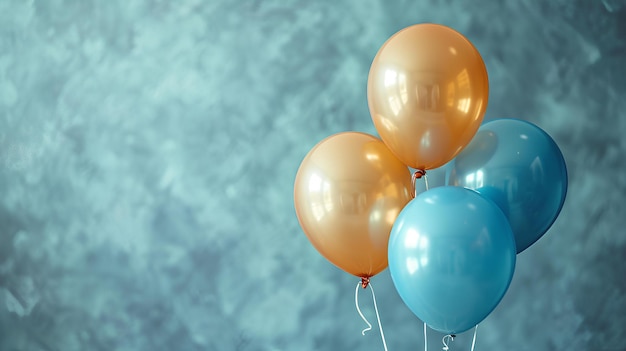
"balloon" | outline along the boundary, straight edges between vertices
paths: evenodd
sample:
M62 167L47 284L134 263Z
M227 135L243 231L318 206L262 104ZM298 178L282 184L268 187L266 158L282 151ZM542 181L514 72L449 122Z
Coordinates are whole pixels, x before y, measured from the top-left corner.
M401 161L413 168L425 170L439 167L448 162L468 144L481 124L487 106L489 89L487 72L483 61L478 51L464 36L450 28L434 24L418 24L406 28L393 35L380 49L374 59L370 69L367 88L370 113L376 129L384 142Z
M514 272L516 257L515 243L511 229L505 217L497 205L473 191L465 188L445 186L426 191L415 198L400 213L392 229L389 244L389 268L394 285L402 299L414 314L433 329L448 334L457 334L472 328L488 316L501 300L508 288Z
M560 212L565 200L568 182L566 165L562 153L552 138L545 132L535 125L525 121L513 119L501 119L488 122L481 126L473 141L448 166L446 174L447 184L473 189L497 203L508 218L514 233L518 253L523 251L539 239L551 226Z
M296 176L294 188L294 202L298 220L308 238L316 249L328 260L345 271L361 278L368 278L387 268L387 247L390 230L398 214L411 198L411 175L408 168L393 155L382 141L368 134L353 132L345 132L328 137L315 146L306 156L302 162Z

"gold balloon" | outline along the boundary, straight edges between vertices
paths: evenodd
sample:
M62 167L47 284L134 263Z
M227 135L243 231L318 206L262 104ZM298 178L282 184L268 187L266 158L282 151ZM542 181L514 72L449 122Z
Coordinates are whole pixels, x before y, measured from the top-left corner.
M345 132L328 137L315 146L304 158L296 175L294 187L294 203L299 222L311 243L326 259L345 271L361 278L368 278L375 275L387 267L387 246L391 228L398 214L411 198L411 175L409 169L395 157L381 140L368 134L353 132Z
M404 29L395 34L381 47L373 61L368 78L368 102L372 119L381 138L391 150L403 163L417 169L425 170L439 167L451 160L468 144L477 131L483 119L488 100L489 89L487 71L479 52L463 35L445 26L433 24L418 24Z

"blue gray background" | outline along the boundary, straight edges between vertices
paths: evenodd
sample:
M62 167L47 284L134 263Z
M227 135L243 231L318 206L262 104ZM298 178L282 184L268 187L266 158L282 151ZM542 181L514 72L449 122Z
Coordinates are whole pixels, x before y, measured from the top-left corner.
M0 351L141 350L383 350L377 329L361 337L363 323L354 309L355 278L329 264L311 246L297 223L292 200L293 180L303 156L322 138L347 129L375 134L367 107L366 84L370 62L383 42L396 31L419 22L445 23L466 35L481 52L489 73L491 90L486 119L513 117L534 122L553 136L562 149L569 168L570 189L560 218L542 239L519 256L513 283L501 304L479 327L476 350L626 350L626 215L624 211L626 134L626 1L621 0L485 1L200 1L126 1L0 0ZM423 349L422 324L401 302L386 271L372 279L390 351ZM364 313L375 322L370 294L360 295ZM471 332L457 337L452 349L468 350ZM430 348L440 349L442 336L431 330Z

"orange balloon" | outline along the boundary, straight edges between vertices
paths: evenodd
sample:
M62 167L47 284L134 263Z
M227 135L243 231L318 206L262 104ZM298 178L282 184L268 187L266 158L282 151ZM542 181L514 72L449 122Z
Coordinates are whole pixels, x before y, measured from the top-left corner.
M315 146L304 158L296 175L294 189L294 203L299 222L311 243L326 259L345 271L358 277L368 278L384 270L388 266L387 255L389 234L398 214L411 198L411 175L408 167L396 158L381 140L368 134L353 132L344 132L328 137Z
M489 87L486 67L478 51L463 35L448 27L434 24L418 24L406 28L393 35L380 49L373 61L368 78L368 103L373 122L382 139L396 156L405 164L417 169L425 170L439 167L451 160L468 144L477 131L483 119L488 100Z

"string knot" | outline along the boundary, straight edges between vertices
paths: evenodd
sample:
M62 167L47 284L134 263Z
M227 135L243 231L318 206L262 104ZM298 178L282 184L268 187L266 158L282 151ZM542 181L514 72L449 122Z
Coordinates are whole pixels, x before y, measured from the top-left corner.
M361 285L363 289L366 289L370 282L370 278L368 277L361 277Z

